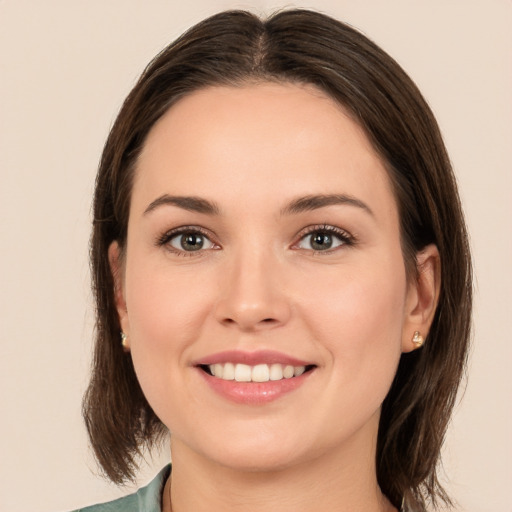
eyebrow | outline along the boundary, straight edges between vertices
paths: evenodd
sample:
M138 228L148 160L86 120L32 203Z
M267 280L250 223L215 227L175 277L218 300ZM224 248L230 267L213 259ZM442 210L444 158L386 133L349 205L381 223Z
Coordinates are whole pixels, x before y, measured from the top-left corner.
M314 210L333 205L347 205L359 208L374 216L374 213L368 205L362 201L352 196L343 194L330 194L326 195L310 195L298 198L292 201L281 210L281 214L284 215L295 214Z
M173 196L165 194L152 201L144 211L144 215L149 213L162 206L167 205L175 206L190 211L210 215L219 215L219 208L215 203L199 197L191 196Z
M310 195L297 198L292 201L281 210L281 215L287 215L301 213L318 209L334 205L347 205L359 208L374 216L373 210L362 201L352 196L341 194L329 194L327 195ZM166 205L175 206L190 211L208 215L218 215L220 210L216 203L196 196L173 196L165 194L151 202L144 212L145 215L161 206Z

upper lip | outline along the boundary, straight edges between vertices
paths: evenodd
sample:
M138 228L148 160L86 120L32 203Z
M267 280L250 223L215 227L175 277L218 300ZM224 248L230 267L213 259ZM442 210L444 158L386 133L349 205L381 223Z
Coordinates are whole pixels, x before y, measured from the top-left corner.
M229 350L212 354L204 357L194 362L194 366L201 366L215 364L231 363L236 364L244 364L252 366L260 364L278 364L296 366L306 366L314 364L309 361L304 361L286 354L271 350L246 351L234 350Z

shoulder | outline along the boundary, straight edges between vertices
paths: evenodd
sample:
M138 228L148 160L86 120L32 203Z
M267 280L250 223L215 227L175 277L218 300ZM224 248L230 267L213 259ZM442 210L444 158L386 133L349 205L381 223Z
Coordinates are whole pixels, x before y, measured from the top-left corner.
M147 486L143 487L136 492L127 496L108 502L78 509L72 512L161 512L161 496L163 488L171 470L170 465L162 469L159 473Z

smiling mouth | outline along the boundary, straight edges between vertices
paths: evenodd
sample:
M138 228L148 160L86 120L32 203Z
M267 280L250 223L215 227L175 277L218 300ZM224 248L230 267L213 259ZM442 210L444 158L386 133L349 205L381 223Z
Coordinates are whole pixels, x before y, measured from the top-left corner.
M228 362L208 365L198 365L202 370L209 375L215 378L228 381L245 382L249 383L254 382L259 383L273 381L279 381L301 376L301 375L312 370L317 366L313 365L299 366L285 365L277 363L271 364L258 364L253 366L245 364L237 364Z

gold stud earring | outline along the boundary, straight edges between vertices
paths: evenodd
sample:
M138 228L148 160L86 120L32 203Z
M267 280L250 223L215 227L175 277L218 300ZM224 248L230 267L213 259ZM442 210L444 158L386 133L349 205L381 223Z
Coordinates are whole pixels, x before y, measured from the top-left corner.
M424 339L420 332L419 331L415 331L413 336L412 339L413 344L417 345L416 346L416 348L420 348L423 344L424 343Z
M121 344L124 350L127 351L129 350L128 341L127 335L123 332L121 330L120 336L121 334Z

